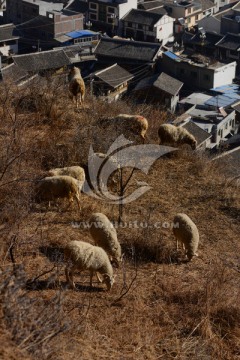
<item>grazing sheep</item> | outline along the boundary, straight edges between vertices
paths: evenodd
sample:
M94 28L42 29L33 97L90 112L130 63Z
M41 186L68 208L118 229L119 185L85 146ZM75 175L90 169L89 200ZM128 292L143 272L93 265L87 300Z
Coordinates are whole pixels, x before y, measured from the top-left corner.
M61 176L65 175L70 176L78 180L79 186L79 191L81 191L84 183L85 181L85 172L83 168L79 166L68 166L70 167L56 168L48 170L49 176Z
M70 176L53 176L51 177L46 177L37 182L36 187L36 201L42 201L46 200L50 201L59 198L68 198L69 202L73 202L73 198L75 198L77 202L80 211L80 193L78 180L77 180Z
M85 84L83 78L82 78L80 69L76 67L74 67L70 69L70 70L68 78L69 80L69 90L72 96L75 97L76 101L76 107L78 108L80 103L80 105L82 105L85 97Z
M111 260L119 267L119 263L121 262L121 247L118 241L116 229L115 229L110 221L107 216L102 213L93 213L90 219L91 226L90 229L90 233L95 242L95 244L102 247L109 255Z
M102 280L98 279L100 281L106 284L108 290L110 290L112 286L114 281L113 276L113 271L112 266L108 257L105 251L100 247L91 245L91 244L81 241L72 241L67 244L64 250L64 254L65 260L70 260L73 264L69 272L69 264L66 266L65 271L67 281L71 286L72 288L76 288L73 279L73 274L75 270L81 271L86 270L90 270L90 286L92 286L92 280L94 273L102 275Z
M199 241L199 233L197 227L194 223L187 215L183 213L180 213L175 216L173 221L176 227L173 227L173 232L175 236L176 240L177 248L178 250L178 242L179 240L182 244L189 261L191 261L192 257L194 256L198 256L197 252Z
M135 135L139 135L143 141L144 142L145 142L146 134L148 127L148 122L146 118L140 115L139 115L120 114L112 118L101 118L98 123L98 124L104 128L112 125L118 127L121 133L121 131L126 132L130 131L134 133Z
M194 136L187 131L187 130L182 127L178 127L174 125L170 124L161 124L159 128L158 133L159 139L160 137L160 144L168 144L174 146L174 145L178 146L183 144L187 144L191 146L193 150L195 150L197 145L197 142Z

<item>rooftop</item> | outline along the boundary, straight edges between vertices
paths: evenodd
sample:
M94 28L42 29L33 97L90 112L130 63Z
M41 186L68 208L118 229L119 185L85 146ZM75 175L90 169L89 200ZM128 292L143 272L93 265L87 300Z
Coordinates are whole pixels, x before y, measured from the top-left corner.
M95 53L97 57L101 56L108 57L112 57L120 59L127 60L146 62L152 62L157 55L159 51L161 46L160 44L143 42L135 41L123 40L107 38L102 38L99 42L95 49Z
M238 51L240 48L240 34L236 34L228 33L217 43L216 44L217 48L218 47L229 49L234 51Z
M148 77L140 81L135 88L134 91L141 90L148 87L153 86L171 95L176 95L180 90L183 85L184 84L180 81L170 76L163 72L161 74L157 74L150 77Z
M143 10L135 9L131 9L130 12L125 15L122 19L124 21L130 22L143 24L149 26L153 26L162 18L163 14L156 14L156 13Z
M104 82L106 83L113 88L115 88L125 82L133 78L135 76L130 73L121 67L117 64L115 64L103 70L95 72L94 75Z
M212 136L211 134L204 130L195 123L193 121L189 121L184 124L181 126L187 130L196 138L198 146L202 145L201 144Z

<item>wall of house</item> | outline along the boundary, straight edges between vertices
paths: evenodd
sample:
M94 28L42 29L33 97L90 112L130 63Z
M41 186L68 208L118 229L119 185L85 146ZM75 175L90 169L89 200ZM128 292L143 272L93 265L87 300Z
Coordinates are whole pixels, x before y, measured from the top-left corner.
M235 19L231 18L222 17L221 21L221 25L220 30L222 34L226 34L227 32L232 33L239 34L240 32L240 22L236 21ZM240 16L240 12L239 15L237 16Z
M66 16L59 14L53 14L52 22L53 20L54 24L54 37L56 37L65 33L77 30L82 30L84 26L83 23L83 15L79 14L71 16ZM48 13L48 15L52 15L51 13Z
M224 138L232 131L234 132L235 126L235 110L234 110L217 125L216 132L216 141L218 145L220 141L221 140Z
M162 70L168 74L173 76L182 81L186 84L192 87L195 86L198 88L207 90L215 87L230 84L235 77L236 67L236 62L229 63L218 68L210 68L206 66L204 67L182 61L176 61L170 58L163 53L162 62Z
M169 41L174 41L173 30L174 23L174 19L173 18L166 15L164 15L159 21L156 25L155 30L155 35L156 39L160 42L162 41L162 45L164 45Z
M214 73L214 78L213 87L217 87L219 86L231 84L236 75L236 67L237 65L235 61L221 67L221 68L216 69Z

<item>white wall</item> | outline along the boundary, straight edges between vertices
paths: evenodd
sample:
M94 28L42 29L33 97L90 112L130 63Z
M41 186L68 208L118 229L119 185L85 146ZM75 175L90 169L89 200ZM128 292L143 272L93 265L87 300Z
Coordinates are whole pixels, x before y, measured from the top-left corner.
M137 9L137 0L128 0L128 2L123 4L119 4L119 19L120 19L125 15L132 9Z
M235 61L221 67L221 68L215 70L214 75L214 82L213 87L217 87L219 86L231 84L236 75L236 68L237 64Z
M164 15L158 22L156 25L156 37L159 41L163 41L163 45L167 43L168 41L172 41L174 40L173 31L174 21L175 19L166 15Z

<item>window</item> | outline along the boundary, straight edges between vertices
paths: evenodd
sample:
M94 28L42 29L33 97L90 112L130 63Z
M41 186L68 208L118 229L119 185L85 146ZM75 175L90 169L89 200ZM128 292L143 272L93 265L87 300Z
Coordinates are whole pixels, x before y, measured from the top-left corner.
M115 8L111 7L108 7L108 11L109 13L113 13L114 15L115 11Z
M191 8L190 6L187 10L187 14L190 14L191 12Z
M97 20L97 15L95 14L89 13L89 16L90 20Z
M132 27L132 22L128 22L128 27Z
M228 127L228 123L225 124L225 129L229 128Z
M197 72L193 71L191 71L190 74L191 77L195 79L197 78Z
M138 29L143 29L143 25L142 24L138 24Z
M151 31L153 31L153 26L149 26L149 31L153 32Z
M93 10L97 10L97 4L93 3L90 2L89 4L89 8Z
M210 81L210 76L208 74L204 74L203 79L206 81Z
M198 15L195 15L195 21L199 20L198 19Z

